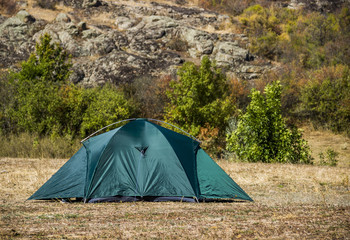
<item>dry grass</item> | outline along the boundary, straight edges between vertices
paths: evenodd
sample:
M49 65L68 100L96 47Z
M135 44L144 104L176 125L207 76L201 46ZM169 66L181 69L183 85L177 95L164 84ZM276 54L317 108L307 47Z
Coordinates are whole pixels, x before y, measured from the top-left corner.
M58 239L95 239L99 238L174 239L198 238L203 239L248 239L252 238L265 239L295 239L306 238L331 239L338 238L345 239L350 237L350 205L349 168L299 165L236 163L222 161L218 162L251 196L256 201L252 203L202 203L198 204L180 203L151 203L147 202L125 203L85 204L80 203L64 204L58 202L36 201L24 201L40 186L67 160L63 159L36 159L2 158L0 162L0 239L27 238Z
M304 133L305 138L309 143L312 150L312 154L315 160L315 163L319 163L320 160L319 155L322 151L324 153L328 149L332 149L339 153L339 158L338 156L339 161L338 166L345 167L350 167L350 139L346 137L341 135L337 135L329 131L323 130L316 130L309 127L304 127L305 132Z

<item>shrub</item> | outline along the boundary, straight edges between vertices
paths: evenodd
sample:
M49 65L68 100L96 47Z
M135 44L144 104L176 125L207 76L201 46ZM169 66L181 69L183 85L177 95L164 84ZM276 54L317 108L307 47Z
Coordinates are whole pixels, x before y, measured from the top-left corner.
M62 116L64 112L63 102L60 93L61 87L67 83L66 81L70 73L70 69L71 65L69 55L57 44L51 44L51 36L47 34L40 37L40 43L37 43L35 52L30 55L29 59L21 63L21 70L17 73L11 73L12 84L14 88L15 102L10 114L12 119L17 123L20 131L37 132L44 135L49 134L62 128L66 121Z
M83 120L81 126L81 132L82 138L89 134L117 121L130 118L133 114L135 110L132 103L125 98L123 93L114 86L107 84L101 88L91 89L90 90L91 101L83 116Z
M177 36L176 36L170 40L167 44L167 46L169 49L181 52L183 52L187 51L189 47L187 41L186 41L181 38Z
M231 78L233 79L230 79L229 84L230 98L232 102L236 104L237 108L241 109L245 109L249 103L249 97L248 97L251 87L251 83L248 81L235 78Z
M267 8L257 5L247 7L239 17L243 29L250 39L250 49L253 53L267 57L273 60L277 60L289 63L293 61L301 65L305 68L318 68L325 65L346 64L350 63L348 43L347 42L350 36L349 26L350 24L350 11L344 7L338 15L330 14L322 14L318 12L309 12L301 10L294 10L286 8L280 8L271 6Z
M2 73L0 70L0 135L2 134L6 134L12 131L14 127L14 125L12 121L11 120L9 113L13 107L14 101L14 90L13 85L10 84L9 79L9 73L4 71Z
M211 62L207 56L202 59L200 68L191 62L186 62L178 71L179 80L170 82L170 90L166 93L170 101L165 110L166 114L165 117L167 121L180 127L194 136L198 136L207 143L203 145L211 153L219 153L224 143L223 139L225 130L229 117L234 114L235 107L229 96L228 84L225 75Z
M133 99L136 109L137 114L139 117L148 118L163 119L165 106L168 104L169 100L166 95L166 92L169 88L169 84L172 78L168 75L157 78L153 78L147 76L136 79L133 83L122 86L124 92L127 97Z
M238 121L233 130L227 134L227 150L235 153L237 157L243 160L253 162L268 162L311 163L310 151L306 141L302 139L302 134L297 128L288 129L282 116L281 111L281 85L278 81L265 86L265 97L258 91L252 88L251 95L251 102L247 108L246 113L240 116Z
M234 106L230 100L227 81L225 75L211 62L206 55L202 60L200 68L193 63L187 62L179 69L178 73L179 79L170 83L170 90L167 92L170 102L166 108L166 117L167 121L174 123L195 136L199 135L200 129L208 124L211 128L225 129L229 117L234 111Z
M303 89L301 93L301 108L305 116L311 120L315 127L322 127L330 129L335 132L345 132L350 135L349 125L350 123L350 70L348 66L338 65L334 67L324 67L316 71L310 71L310 80Z

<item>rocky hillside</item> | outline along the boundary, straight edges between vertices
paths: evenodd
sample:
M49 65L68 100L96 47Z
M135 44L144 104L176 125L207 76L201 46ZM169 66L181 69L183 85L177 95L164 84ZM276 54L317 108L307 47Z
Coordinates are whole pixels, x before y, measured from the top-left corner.
M164 74L175 74L178 67L185 61L198 62L203 55L207 55L228 73L244 79L254 79L272 67L271 63L256 56L250 55L247 50L248 39L244 35L235 33L231 20L227 15L222 15L193 6L184 1L163 1L153 2L132 0L120 1L85 0L61 1L54 10L41 8L31 1L22 1L18 12L11 17L0 16L0 68L8 68L13 66L21 60L25 60L34 49L35 43L43 33L49 33L53 39L63 45L73 57L73 72L71 79L74 83L78 83L88 86L100 85L108 81L115 83L129 82L141 76L158 76Z

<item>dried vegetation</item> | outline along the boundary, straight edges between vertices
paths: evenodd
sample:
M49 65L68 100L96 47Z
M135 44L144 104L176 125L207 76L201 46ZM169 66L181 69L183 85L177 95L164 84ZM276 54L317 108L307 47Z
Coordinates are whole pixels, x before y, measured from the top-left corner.
M225 161L218 162L251 196L256 201L252 203L235 202L207 203L194 204L169 202L165 203L151 203L147 202L125 203L87 204L80 203L64 204L59 202L43 201L24 201L64 163L67 159L37 159L1 158L0 166L0 239L27 238L62 239L95 239L99 238L124 239L132 238L143 239L157 238L166 239L185 239L189 238L210 239L249 239L253 238L266 239L298 239L302 238L313 239L345 239L350 237L350 198L349 167L336 167L301 165L250 163L237 163Z

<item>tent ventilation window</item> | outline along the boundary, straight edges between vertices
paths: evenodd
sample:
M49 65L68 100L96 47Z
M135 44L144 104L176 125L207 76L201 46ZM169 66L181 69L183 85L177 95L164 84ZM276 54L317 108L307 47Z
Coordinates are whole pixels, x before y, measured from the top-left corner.
M147 152L148 147L134 147L143 155L141 156L145 156L146 150Z

